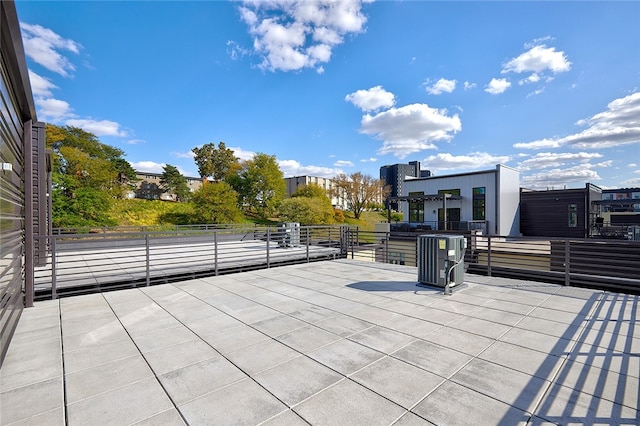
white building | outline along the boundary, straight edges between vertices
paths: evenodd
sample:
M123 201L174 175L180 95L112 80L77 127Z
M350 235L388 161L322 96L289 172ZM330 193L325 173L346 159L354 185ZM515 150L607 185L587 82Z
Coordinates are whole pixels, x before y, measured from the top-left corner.
M427 229L454 230L482 229L489 235L514 236L520 235L519 222L519 171L503 165L497 165L495 169L491 170L422 178L406 178L401 196L397 198L405 220L412 226L421 226Z
M305 176L297 176L286 178L285 179L286 188L288 197L309 184L314 184L325 190L332 204L335 208L339 208L343 210L347 209L347 204L345 196L336 196L333 192L333 180L329 178L303 175Z

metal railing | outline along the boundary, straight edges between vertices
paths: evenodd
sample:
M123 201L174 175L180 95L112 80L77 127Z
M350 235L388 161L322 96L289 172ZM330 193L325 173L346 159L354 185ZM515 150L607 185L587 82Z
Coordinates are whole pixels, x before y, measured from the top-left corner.
M241 271L344 257L346 253L345 238L345 228L328 226L310 226L289 230L278 227L201 226L159 231L115 228L84 234L70 234L60 233L44 237L37 237L40 244L48 248L40 265L35 267L33 287L36 299L56 298L62 296L171 282L181 280Z
M469 273L546 282L564 285L579 286L634 293L640 293L640 242L586 239L554 239L510 238L467 233L467 249L465 255L465 265ZM418 233L372 232L351 229L348 231L347 258L376 262L393 263L417 267L416 244Z
M292 232L278 227L199 226L160 231L111 229L85 234L57 234L38 238L40 245L48 247L47 254L34 271L33 289L36 299L56 298L60 296L155 284L289 264L348 257L357 260L412 266L417 266L416 245L418 233L378 232L364 231L356 227L304 226ZM640 241L512 238L483 235L479 233L466 233L467 245L464 264L470 273L578 286L585 286L640 294Z

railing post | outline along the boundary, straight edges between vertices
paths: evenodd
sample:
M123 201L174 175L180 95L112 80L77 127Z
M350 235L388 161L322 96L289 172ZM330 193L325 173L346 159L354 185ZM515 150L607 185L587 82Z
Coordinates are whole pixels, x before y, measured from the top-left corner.
M487 276L491 277L491 236L487 236Z
M267 240L266 244L267 268L270 268L270 229L268 226L267 231Z
M57 274L56 267L57 257L56 242L57 238L53 237L51 240L51 249L52 257L51 274L52 296L52 300L57 299Z
M389 248L390 232L385 232L385 248L384 259L384 263L390 263L389 260Z
M564 264L565 268L565 278L564 285L566 286L570 286L570 242L569 240L565 240L565 252L564 254L565 260Z
M214 262L215 276L218 276L219 272L218 259L218 241L217 236L218 232L214 231Z
M145 233L145 248L146 254L145 258L146 264L146 286L150 286L150 249L149 232Z
M309 226L306 226L306 251L307 263L310 263L309 249L310 241L310 237Z

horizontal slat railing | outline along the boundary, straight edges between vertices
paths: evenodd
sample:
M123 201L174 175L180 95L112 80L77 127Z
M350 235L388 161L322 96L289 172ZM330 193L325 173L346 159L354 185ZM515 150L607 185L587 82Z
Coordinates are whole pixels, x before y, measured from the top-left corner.
M522 238L488 236L466 233L467 249L465 255L465 262L468 272L485 275L547 282L565 285L580 286L633 293L640 293L640 241L629 241ZM347 258L416 266L418 261L416 257L416 240L419 233L379 232L366 232L359 230L350 230ZM423 234L433 234L442 232L431 232Z
M56 234L42 238L49 251L42 265L35 268L35 293L37 299L105 290L171 282L179 280L296 263L345 257L365 261L417 266L416 243L418 233L378 232L363 231L356 227L319 226L298 228L293 238L286 239L282 229L278 227L199 225L169 230L142 231L137 229L104 229L99 232L80 234ZM588 287L635 293L640 293L640 242L629 241L522 238L510 238L467 233L466 268L471 273Z
M99 233L77 234L57 234L46 237L50 249L45 264L35 268L34 288L37 299L55 298L61 296L156 284L233 272L343 257L347 249L342 246L341 227L303 227L287 231L278 227L239 227L235 226L212 229L190 227L177 230L143 232L136 230L125 232L119 229Z

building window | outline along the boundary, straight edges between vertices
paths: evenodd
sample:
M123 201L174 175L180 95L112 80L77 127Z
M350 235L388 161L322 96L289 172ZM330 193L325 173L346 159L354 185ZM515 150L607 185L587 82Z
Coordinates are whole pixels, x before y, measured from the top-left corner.
M460 196L460 189L448 189L444 190L438 190L438 193L439 195L448 194L459 196Z
M473 220L485 220L485 213L486 191L486 187L474 187L473 190Z
M409 202L409 222L416 222L420 223L424 222L424 201L420 201L416 202ZM410 192L408 196L421 196L425 194L422 192Z
M570 228L577 227L578 218L577 213L577 205L575 204L569 204L568 209L568 225Z

